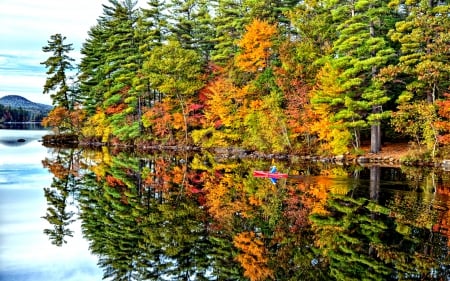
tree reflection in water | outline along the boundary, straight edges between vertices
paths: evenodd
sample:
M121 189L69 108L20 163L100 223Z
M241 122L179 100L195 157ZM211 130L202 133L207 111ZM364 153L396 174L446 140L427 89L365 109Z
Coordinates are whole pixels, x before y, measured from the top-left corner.
M112 280L444 280L450 278L449 239L445 224L450 204L448 196L434 191L450 186L448 177L436 171L419 170L425 180L418 181L414 178L419 171L403 171L374 166L369 168L357 167L308 165L283 162L277 163L279 170L302 176L280 180L275 186L269 180L251 177L253 169L265 170L271 164L263 160L253 159L226 160L207 153L187 155L165 154L136 154L124 152L111 153L105 147L101 150L61 149L54 159L47 159L43 162L55 176L52 187L44 189L49 207L45 217L55 228L45 231L56 245L63 245L65 235L71 235L69 228L74 215L65 208L70 197L76 202L85 238L89 240L91 252L99 256L99 265L104 271L104 278Z

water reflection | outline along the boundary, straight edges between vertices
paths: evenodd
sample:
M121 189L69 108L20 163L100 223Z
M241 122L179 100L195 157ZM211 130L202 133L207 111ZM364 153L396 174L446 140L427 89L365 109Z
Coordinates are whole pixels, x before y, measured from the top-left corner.
M49 186L52 180L52 174L42 167L42 161L48 154L47 149L38 141L48 131L34 130L6 130L0 129L0 279L5 281L18 280L48 281L53 280L101 280L102 272L96 266L96 257L91 256L87 249L87 242L82 239L80 231L81 227L79 221L73 222L70 227L75 230L74 237L70 239L68 244L70 248L55 247L49 243L47 235L43 234L43 229L47 227L47 222L39 217L45 215L47 202L44 196L43 187ZM5 146L1 141L10 140L16 140L21 137L27 140L23 146Z
M61 150L54 159L46 159L45 165L55 176L53 184L46 192L48 206L46 219L55 227L47 231L53 243L61 245L70 233L71 214L66 208L69 200L77 200L84 236L88 238L91 252L99 256L98 264L103 270L105 279L118 280L247 280L420 280L447 280L450 274L448 219L449 215L449 177L441 171L411 169L403 171L374 166L369 168L337 166L305 165L283 162L277 163L279 170L289 172L291 178L279 180L275 186L268 179L252 177L252 170L266 170L271 163L256 159L221 159L209 154L136 154L124 152L111 152L104 148L100 150Z

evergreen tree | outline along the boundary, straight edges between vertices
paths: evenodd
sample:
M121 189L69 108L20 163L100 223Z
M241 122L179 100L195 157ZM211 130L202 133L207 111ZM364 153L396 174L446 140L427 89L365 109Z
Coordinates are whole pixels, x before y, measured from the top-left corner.
M172 37L181 43L182 48L196 50L203 56L205 61L209 59L210 53L213 48L212 38L214 33L213 32L211 13L208 0L171 0L168 4L171 25L170 23L169 30Z
M73 50L72 44L65 44L66 37L59 34L53 34L48 41L48 45L43 47L42 50L46 53L51 53L52 55L45 61L41 63L48 69L46 74L50 75L46 80L44 87L43 94L50 93L52 100L52 104L56 106L61 106L68 110L74 109L74 97L69 84L68 72L74 69L72 62L75 60L69 56L69 52Z
M400 44L400 50L399 65L390 68L385 72L390 79L394 78L401 81L407 85L399 98L398 102L402 103L410 101L423 100L433 103L447 91L449 86L450 68L448 63L450 59L450 55L448 48L450 41L450 20L448 16L450 9L449 1L439 1L433 0L423 1L415 0L404 3L392 2L394 7L405 14L406 18L396 24L394 29L389 33L392 39Z
M251 21L246 16L246 10L241 0L221 0L216 4L214 12L215 16L214 18L215 40L214 38L215 47L210 58L215 62L221 65L226 65L238 50L236 42L242 35L245 31L244 26Z
M249 15L252 19L256 19L265 20L272 24L278 24L279 27L284 26L288 30L290 25L290 21L287 16L288 12L294 8L295 6L304 1L296 0L247 0L243 0L248 9Z
M331 6L333 19L338 23L337 29L339 36L333 43L334 57L331 63L342 71L338 79L344 93L339 102L341 108L335 113L334 120L343 120L353 136L353 144L357 149L361 144L360 133L367 125L371 125L371 152L378 153L381 148L381 136L380 123L382 119L387 117L389 113L382 110L382 106L390 99L380 83L375 79L381 67L388 65L394 54L394 50L386 39L384 23L389 22L390 14L387 5L387 1L362 1L337 1Z
M82 58L79 66L80 72L79 76L80 84L80 96L84 99L83 104L89 116L91 116L96 113L97 108L101 108L104 100L103 93L107 91L108 87L106 84L107 75L106 71L106 61L108 54L107 47L105 43L109 36L105 24L104 20L99 20L98 24L91 28L88 33L88 37L84 43L81 49Z
M82 51L85 56L82 61L80 78L83 84L83 93L86 97L87 106L92 117L98 108L105 110L109 130L116 136L125 141L131 138L136 138L139 134L139 111L137 94L132 90L133 81L143 61L139 52L137 38L135 33L138 16L138 12L135 8L136 2L128 0L121 2L110 0L110 5L103 5L103 14L97 26L91 29L90 40L86 42Z

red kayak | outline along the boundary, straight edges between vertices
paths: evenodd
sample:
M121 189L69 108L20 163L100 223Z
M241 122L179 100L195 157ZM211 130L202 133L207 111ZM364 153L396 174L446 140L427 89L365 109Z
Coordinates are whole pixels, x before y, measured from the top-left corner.
M282 173L277 172L271 173L267 171L259 171L257 170L253 172L253 176L256 177L275 178L273 179L287 178L288 176L288 174Z

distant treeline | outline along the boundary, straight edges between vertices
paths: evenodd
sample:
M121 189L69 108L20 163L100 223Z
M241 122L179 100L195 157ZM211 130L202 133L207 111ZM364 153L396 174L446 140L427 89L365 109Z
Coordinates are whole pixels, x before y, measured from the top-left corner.
M34 110L27 110L20 107L18 108L12 108L8 106L5 106L0 104L0 123L9 122L41 122L42 120L47 114L46 112L42 112Z

